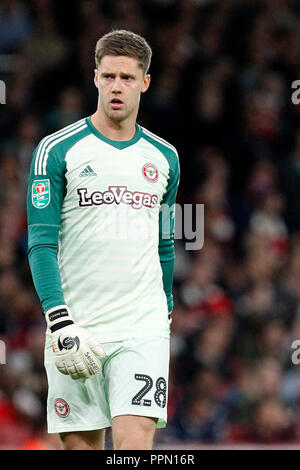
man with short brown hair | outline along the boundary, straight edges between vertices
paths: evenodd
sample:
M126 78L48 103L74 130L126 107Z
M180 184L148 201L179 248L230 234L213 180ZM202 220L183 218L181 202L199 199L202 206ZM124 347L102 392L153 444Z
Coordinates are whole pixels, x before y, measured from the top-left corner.
M109 33L97 41L94 83L98 90L98 105L95 113L41 140L33 155L28 188L28 255L34 283L41 302L47 323L45 362L49 385L48 398L48 432L60 434L65 449L104 449L104 429L112 426L114 449L151 449L156 427L165 427L167 419L167 393L169 358L170 316L173 306L172 289L174 258L174 210L179 178L179 162L176 148L136 123L141 93L147 92L150 82L149 68L151 57L151 50L145 39L129 31L120 30Z

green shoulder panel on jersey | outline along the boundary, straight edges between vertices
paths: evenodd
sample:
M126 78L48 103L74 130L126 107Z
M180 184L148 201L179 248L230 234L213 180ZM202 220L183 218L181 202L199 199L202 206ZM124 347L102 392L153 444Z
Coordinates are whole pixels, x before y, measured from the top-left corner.
M66 181L65 177L66 169L66 153L79 141L91 133L84 119L42 139L36 148L33 154L28 183L27 202L28 230L28 249L30 250L33 246L46 244L57 245L60 226L61 209L66 189Z

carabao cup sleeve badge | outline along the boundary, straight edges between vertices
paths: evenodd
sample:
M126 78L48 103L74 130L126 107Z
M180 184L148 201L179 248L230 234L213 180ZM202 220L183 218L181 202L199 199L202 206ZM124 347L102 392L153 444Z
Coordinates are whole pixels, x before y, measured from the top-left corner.
M35 180L32 185L32 203L34 207L38 209L42 209L48 206L50 202L50 180L48 179L41 179L39 180Z

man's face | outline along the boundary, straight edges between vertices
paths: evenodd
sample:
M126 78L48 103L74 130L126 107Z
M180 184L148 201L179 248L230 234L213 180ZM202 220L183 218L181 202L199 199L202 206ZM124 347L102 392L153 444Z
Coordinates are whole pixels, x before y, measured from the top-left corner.
M150 83L150 75L144 75L143 69L139 66L138 61L134 58L123 56L110 56L108 55L103 57L95 73L94 81L99 93L99 101L100 107L111 120L121 122L133 115L135 120L137 114L140 100L140 94L145 92L148 88Z

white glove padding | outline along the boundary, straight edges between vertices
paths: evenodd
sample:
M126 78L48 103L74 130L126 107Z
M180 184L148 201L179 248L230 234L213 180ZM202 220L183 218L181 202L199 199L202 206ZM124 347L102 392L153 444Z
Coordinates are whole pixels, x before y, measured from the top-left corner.
M73 320L66 306L60 306L48 311L45 316L48 324L52 333L52 348L55 355L55 364L59 371L64 374L69 375L74 379L84 378L88 378L101 371L102 367L101 362L98 358L104 358L106 355L101 346L94 337L83 328L74 324Z
M73 379L84 378L88 378L101 371L102 367L101 363L97 357L103 358L105 357L105 353L102 348L93 337L82 328L74 324L72 325L66 326L52 334L52 347L55 354L55 362L56 366L60 372L67 375L68 373Z

